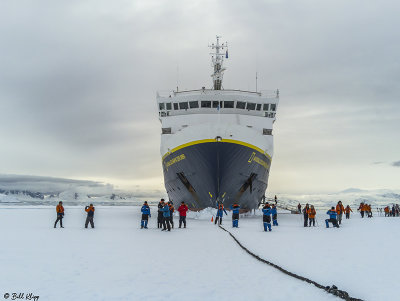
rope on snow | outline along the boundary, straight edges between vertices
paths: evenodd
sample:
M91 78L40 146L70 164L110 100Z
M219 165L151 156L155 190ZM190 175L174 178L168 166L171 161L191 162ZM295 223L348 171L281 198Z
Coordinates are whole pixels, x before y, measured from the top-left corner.
M298 275L287 270L271 262L260 257L249 250L239 242L239 240L229 231L224 228L220 225L219 226L220 228L231 236L240 247L250 255L259 261L271 266L288 275L292 277L316 286L316 287L347 301L363 301L362 299L354 298L349 296L349 295L346 291L340 290L334 285L330 286L324 286L312 280L302 276Z

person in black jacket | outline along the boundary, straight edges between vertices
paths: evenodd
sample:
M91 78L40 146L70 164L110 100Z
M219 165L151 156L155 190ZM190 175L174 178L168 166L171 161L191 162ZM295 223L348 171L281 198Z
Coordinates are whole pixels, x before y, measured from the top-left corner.
M161 199L158 205L158 209L157 224L157 228L162 228L163 226L163 213L162 208L164 207L165 203L164 204L165 200L163 199Z
M308 218L309 204L307 203L303 210L304 223L304 227L308 227Z

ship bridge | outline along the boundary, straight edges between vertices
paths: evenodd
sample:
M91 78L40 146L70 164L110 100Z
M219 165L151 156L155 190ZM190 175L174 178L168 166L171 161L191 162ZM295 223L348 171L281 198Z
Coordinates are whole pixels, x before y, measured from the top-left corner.
M193 90L177 92L175 91L168 92L163 91L157 92L157 100L160 120L163 117L192 114L237 114L259 116L270 118L275 118L276 111L279 100L279 90L273 91L266 91L256 92L237 90L216 90L203 88L199 90Z

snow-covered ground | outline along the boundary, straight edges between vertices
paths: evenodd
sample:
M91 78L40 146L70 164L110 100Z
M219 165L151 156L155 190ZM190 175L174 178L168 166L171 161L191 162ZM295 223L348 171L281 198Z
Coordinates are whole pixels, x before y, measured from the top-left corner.
M1 206L0 211L0 297L7 293L32 293L40 296L40 300L265 300L340 300L311 285L289 277L255 260L237 246L230 236L210 222L210 212L191 214L187 229L174 229L170 232L162 232L156 229L156 213L154 207L148 230L140 230L140 207L97 207L95 215L95 229L84 229L85 214L82 207L65 207L64 229L54 229L55 207L45 207ZM224 226L233 232L243 244L259 255L294 272L312 279L324 285L335 285L349 292L351 296L369 300L395 300L398 292L398 274L400 263L398 259L400 218L375 217L371 219L360 219L356 213L351 220L344 220L341 229L324 229L323 224L324 214L319 212L319 227L303 229L299 215L279 214L279 226L268 233L263 232L259 215L240 218L240 229L230 229L230 217L224 219Z

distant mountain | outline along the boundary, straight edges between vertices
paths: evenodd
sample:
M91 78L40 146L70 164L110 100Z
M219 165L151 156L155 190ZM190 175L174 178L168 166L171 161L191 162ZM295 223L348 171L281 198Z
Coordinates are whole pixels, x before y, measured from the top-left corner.
M96 204L119 205L127 205L140 203L145 200L150 201L156 201L161 197L165 197L165 192L159 191L145 191L139 190L132 192L117 190L112 185L94 181L79 180L38 176L20 175L0 175L0 204L27 205L53 205L63 200L68 205L74 205L92 203Z
M368 191L366 190L355 188L349 188L347 189L346 189L342 191L338 192L341 193L363 193Z

